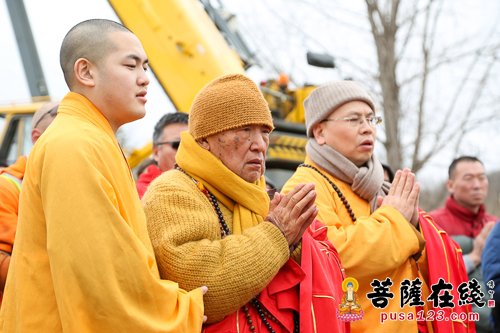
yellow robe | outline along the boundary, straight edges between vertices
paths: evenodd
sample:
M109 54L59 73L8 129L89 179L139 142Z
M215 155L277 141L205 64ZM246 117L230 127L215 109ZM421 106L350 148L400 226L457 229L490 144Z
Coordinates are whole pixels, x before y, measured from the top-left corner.
M425 254L420 257L418 267L412 256L418 253L423 246L423 238L397 210L387 206L378 209L370 215L370 207L368 202L360 197L351 190L350 185L334 178L307 158L304 163L314 165L332 180L341 190L351 207L357 219L356 223L352 222L347 210L329 183L317 172L309 168L299 167L283 188L284 193L291 191L296 184L303 183L315 183L317 195L316 204L319 211L317 218L328 226L328 236L338 251L347 276L356 278L359 282L358 299L364 312L364 319L351 323L351 332L390 333L417 333L417 321L387 321L383 324L380 323L381 312L414 312L415 308L406 306L401 309L399 286L404 279L414 280L418 275L423 282L423 276L418 272L418 268L423 269L425 258ZM373 287L369 284L375 279L382 281L389 277L393 283L390 289L395 298L389 299L389 305L383 309L375 308L366 296L368 292L373 292ZM424 285L422 301L427 293Z
M147 231L145 216L126 160L108 122L89 100L75 93L69 93L60 104L56 119L35 145L30 154L20 199L19 224L0 317L0 332L72 332L107 333L118 332L200 332L202 323L203 311L202 291L198 288L189 293L180 289L176 283L160 279L157 265Z
M192 286L202 284L208 286L209 290L205 296L205 311L209 323L220 321L226 316L236 311L266 287L290 257L288 245L280 230L267 221L245 230L240 234L234 234L233 211L221 204L219 206L230 231L231 235L221 240L219 221L212 205L190 177L177 170L172 170L164 173L152 182L143 199L147 220L149 233L156 253L161 276L178 281L181 287L188 289Z

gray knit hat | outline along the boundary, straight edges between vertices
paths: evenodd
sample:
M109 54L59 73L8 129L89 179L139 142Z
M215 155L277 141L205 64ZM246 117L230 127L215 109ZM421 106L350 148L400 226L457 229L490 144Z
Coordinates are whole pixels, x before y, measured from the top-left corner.
M308 137L313 137L313 133L312 130L315 125L325 119L340 106L348 102L355 101L361 101L367 103L374 112L375 110L374 102L368 93L359 83L352 81L336 81L318 87L308 96L304 102L307 133Z

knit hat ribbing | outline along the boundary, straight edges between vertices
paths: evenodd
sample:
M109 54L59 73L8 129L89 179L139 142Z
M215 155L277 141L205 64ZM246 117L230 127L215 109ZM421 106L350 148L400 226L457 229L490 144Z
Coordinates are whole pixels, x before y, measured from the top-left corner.
M267 103L259 89L253 81L241 74L228 74L220 77L210 82L196 95L189 114L189 132L196 140L231 129L237 128L248 125L264 125L274 129L271 113Z
M367 103L374 112L375 110L374 102L368 93L359 83L352 81L338 81L323 85L317 88L308 96L304 102L307 133L308 137L313 137L313 133L312 130L315 125L325 119L340 106L348 102L355 101L361 101Z

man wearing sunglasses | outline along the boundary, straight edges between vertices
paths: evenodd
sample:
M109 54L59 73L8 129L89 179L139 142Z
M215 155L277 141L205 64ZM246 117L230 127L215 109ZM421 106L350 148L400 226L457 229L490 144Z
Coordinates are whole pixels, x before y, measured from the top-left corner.
M19 200L21 185L25 172L27 157L22 155L15 163L10 166L0 170L0 295L3 293L12 251L15 233L17 225ZM34 114L32 120L32 129L31 134L33 145L57 116L58 102L49 102L42 105Z
M169 113L161 117L155 126L153 136L153 158L154 162L146 168L144 172L139 175L136 186L141 199L150 183L163 172L173 169L175 164L175 156L180 143L180 132L188 130L188 117L187 113L177 112L175 113Z

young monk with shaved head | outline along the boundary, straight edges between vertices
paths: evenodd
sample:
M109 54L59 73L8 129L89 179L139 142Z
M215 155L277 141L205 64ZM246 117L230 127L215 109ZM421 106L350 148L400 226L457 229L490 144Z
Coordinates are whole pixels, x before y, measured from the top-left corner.
M38 141L30 154L20 199L19 224L0 317L0 331L5 332L200 332L203 319L203 296L206 286L188 292L179 289L176 283L160 279L143 212L128 164L114 134L121 125L142 118L145 114L146 93L149 80L146 74L148 62L145 52L138 38L126 28L115 22L101 19L84 21L71 29L63 41L60 54L61 66L70 91L60 103L56 120Z

